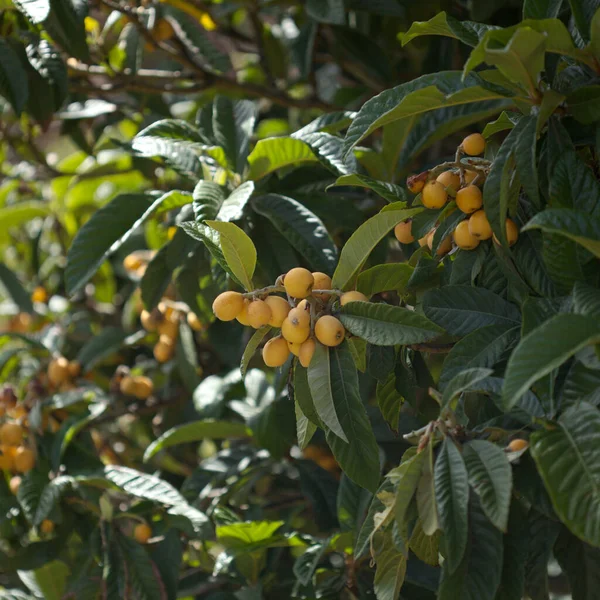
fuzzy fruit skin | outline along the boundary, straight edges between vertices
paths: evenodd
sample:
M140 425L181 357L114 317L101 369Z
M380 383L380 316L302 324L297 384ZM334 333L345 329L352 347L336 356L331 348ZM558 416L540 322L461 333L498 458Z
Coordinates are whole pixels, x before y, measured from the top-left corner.
M343 306L351 302L369 302L369 298L365 295L360 292L356 291L350 291L343 294L340 299L340 304Z
M415 239L411 232L412 228L412 220L407 220L396 225L394 229L394 234L396 238L400 243L407 244L414 242Z
M313 288L320 290L332 290L332 280L330 276L324 273L320 272L314 272L312 273L314 280ZM324 301L328 299L329 295L327 294L315 294L315 297L319 299Z
M289 342L296 343L303 343L308 337L310 333L310 327L308 326L301 327L293 324L287 317L282 324L281 331L282 336Z
M35 465L36 460L34 452L30 449L25 447L19 447L16 451L14 459L14 467L17 472L22 473L26 473L32 470Z
M186 319L188 324L192 330L197 331L202 331L203 327L202 323L197 315L192 312L188 312Z
M447 193L443 185L437 181L431 181L426 183L421 194L422 203L426 208L433 209L437 209L441 208L446 204L448 197Z
M279 336L268 341L265 345L262 352L262 356L265 363L268 367L278 367L283 365L291 354L286 341L283 337Z
M316 347L316 343L314 339L309 338L300 346L300 350L298 355L301 365L306 368L309 366L315 351Z
M469 185L475 180L478 175L479 174L475 171L469 170L465 170L464 175L464 180L467 185Z
M152 530L148 525L144 523L139 523L141 524L136 525L133 531L133 536L136 541L141 544L146 544L150 538L152 534Z
M268 296L265 301L271 310L271 317L268 323L273 327L280 328L284 320L288 315L291 308L288 302L283 298L279 296Z
M154 347L153 353L156 360L160 363L164 363L170 360L174 353L174 344L166 342L166 339L160 339Z
M461 250L473 250L480 244L480 240L470 234L468 222L466 220L459 223L453 233L454 242Z
M456 203L459 209L466 214L470 214L480 209L483 204L483 199L481 190L476 186L472 185L468 185L457 192L456 199Z
M484 210L478 210L472 214L468 221L469 225L469 231L471 235L483 241L491 238L493 233L490 225Z
M519 439L513 439L508 445L508 450L512 452L517 452L526 449L529 445L529 444L526 440L518 438Z
M271 318L272 314L271 308L269 306L264 300L253 300L248 307L247 312L248 316L248 320L251 326L256 329L268 324Z
M293 343L288 341L287 343L289 351L295 356L299 356L300 350L300 349L302 345L301 343Z
M303 307L298 306L298 307L291 309L288 314L287 318L291 323L295 327L305 328L310 326L310 312Z
M248 317L248 309L250 302L245 298L242 307L242 309L238 315L236 316L236 320L240 323L245 326L251 326Z
M149 332L153 332L157 330L158 322L155 316L150 312L144 309L140 315L140 320L142 325L145 330Z
M315 335L319 342L328 347L335 347L343 342L345 335L345 330L341 322L337 318L330 315L325 315L317 320L315 327Z
M68 380L69 376L69 363L67 359L63 357L56 358L49 363L47 373L50 383L55 386L58 386Z
M22 480L20 476L14 476L10 479L9 486L10 490L13 495L17 495L19 489L21 484Z
M4 423L0 429L0 442L5 445L12 446L18 446L22 442L23 438L23 430L21 426L15 423Z
M228 291L220 294L214 301L212 307L214 313L219 320L226 321L234 320L240 313L243 307L244 301L242 294L234 291Z
M301 267L297 267L292 269L285 275L283 283L288 295L295 298L303 299L310 295L311 291L314 286L314 277L312 273L306 269Z
M477 156L483 153L485 149L486 144L485 139L482 135L478 133L474 133L464 138L461 146L465 153L471 156Z
M145 376L137 376L133 378L134 393L132 394L137 398L141 400L145 400L153 393L154 389L154 385L151 379Z
M450 188L457 192L460 186L460 178L459 174L453 171L449 170L442 173L438 176L436 180L440 183L446 188Z
M514 245L518 239L519 231L516 223L509 218L506 219L505 232L506 236L509 247ZM494 234L493 239L496 244L500 245L500 242Z
M46 519L45 518L40 525L40 531L44 534L48 535L52 533L53 533L54 529L55 529L55 525L53 521Z
M436 256L441 257L448 253L452 248L452 240L450 234L442 241L438 248L436 252ZM431 252L433 248L433 240L436 230L432 229L426 236L426 242Z

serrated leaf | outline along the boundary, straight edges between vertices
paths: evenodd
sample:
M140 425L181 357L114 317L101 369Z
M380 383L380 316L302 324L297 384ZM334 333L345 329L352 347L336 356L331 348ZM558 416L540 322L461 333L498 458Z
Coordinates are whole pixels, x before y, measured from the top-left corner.
M77 233L67 254L67 264L65 274L67 292L71 295L82 289L104 261L124 244L134 231L146 219L154 197L147 194L121 194L115 198L108 204L96 211Z
M164 433L156 440L148 446L144 454L145 463L160 451L178 444L201 441L206 438L221 439L244 437L251 435L251 432L244 423L232 421L218 421L211 419L205 419L174 427Z
M330 351L330 367L332 396L343 431L347 433L352 443L348 443L327 429L326 439L337 461L348 476L356 483L362 487L374 492L378 485L380 477L379 454L377 443L364 406L360 397L357 372L348 348L344 344ZM317 353L310 364L314 363Z
M479 328L490 325L504 325L508 327L515 327L520 326L520 313L517 307L492 292L482 288L458 285L451 285L428 291L424 294L422 304L424 314L432 321L452 335L466 335Z
M303 163L317 162L317 159L310 146L301 140L290 137L273 137L257 141L256 145L248 157L249 169L246 178L255 181L261 179L275 170L292 165L296 167Z
M330 354L329 348L317 342L314 354L307 371L309 388L315 410L320 421L334 434L347 443L349 442L345 432L340 422L333 396L331 375Z
M584 401L569 408L562 414L557 423L533 433L530 439L532 453L555 510L562 522L577 536L593 546L600 546L600 465L597 459L597 449L600 438L600 413L597 408Z
M228 223L216 221L206 221L206 224L214 230L218 231L220 235L220 244L223 255L229 267L239 281L243 283L246 290L250 292L253 288L252 279L256 265L256 260L257 254L256 249L252 241L242 229L232 223Z
M443 532L447 550L446 568L449 573L455 573L463 559L467 545L469 489L467 470L462 457L454 442L446 437L436 460L434 474L436 498L440 523Z
M219 185L213 181L201 180L196 184L193 193L193 209L196 222L201 223L208 219L216 219L218 213L225 198L225 190Z
M464 446L463 457L467 468L470 484L479 496L482 509L490 520L499 530L506 532L507 527L512 489L512 470L504 451L497 446L485 440L474 440Z
M591 219L589 214L582 211L564 208L550 208L539 213L526 223L522 230L540 229L547 233L551 233L566 237L576 242L588 250L597 257L600 257L600 225L597 219Z
M333 287L345 289L352 284L372 251L383 238L399 223L421 212L422 208L383 211L369 219L358 228L347 241L340 254L338 265L333 276Z
M569 314L559 314L551 318L522 338L510 357L506 369L503 391L503 401L506 409L511 409L533 383L560 366L571 356L588 345L600 343L600 324L597 319L581 315Z
M415 344L431 340L443 333L442 329L421 315L405 308L384 304L379 304L364 302L350 302L343 306L340 313L340 320L349 331L372 344L379 345Z
M265 325L254 332L247 344L242 357L240 367L240 371L243 379L246 376L248 365L255 352L265 337L271 330L271 326Z
M355 158L351 154L344 160L342 153L343 139L325 132L317 132L309 134L304 134L301 139L309 146L319 161L328 169L337 175L347 175L357 170L358 166Z
M309 263L313 269L331 274L338 259L337 249L322 221L312 212L294 199L278 194L268 194L252 199L252 206L255 211L266 217L287 240Z

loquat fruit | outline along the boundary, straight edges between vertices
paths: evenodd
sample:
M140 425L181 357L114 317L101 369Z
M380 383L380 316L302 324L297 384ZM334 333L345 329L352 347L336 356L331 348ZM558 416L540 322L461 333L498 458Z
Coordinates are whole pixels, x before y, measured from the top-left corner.
M230 321L236 318L242 310L244 305L244 297L240 293L233 291L227 291L220 294L214 301L212 307L213 311L217 318L223 321Z
M14 458L14 468L17 472L22 473L26 473L32 470L35 465L36 460L35 457L35 453L30 449L23 446L19 446L16 450Z
M19 489L22 481L22 478L19 476L12 476L9 482L9 488L11 492L13 495L17 495Z
M172 38L174 34L174 30L172 26L167 19L159 19L156 24L152 31L153 37L156 41L164 41L168 40Z
M428 171L414 175L410 176L406 180L408 190L413 194L417 194L423 190L428 173Z
M288 315L291 308L287 300L279 296L268 296L265 301L271 311L271 316L268 323L273 327L280 328L283 321Z
M450 235L449 235L440 243L436 252L436 256L441 257L448 253L452 248L452 239ZM433 250L433 241L436 229L434 228L427 234L426 238L426 242L428 246L431 251Z
M134 376L133 379L133 395L137 398L141 400L145 400L152 394L154 390L154 386L153 381L149 378L145 376Z
M135 381L133 376L128 375L123 377L119 384L119 388L121 393L126 395L133 396L135 391Z
M316 343L314 339L310 338L300 345L300 350L298 355L300 363L303 367L308 368L314 354L316 347Z
M484 210L482 209L473 213L468 220L470 234L480 240L486 240L492 237L493 232L490 225Z
M70 378L73 379L77 378L80 375L81 371L81 365L78 361L74 360L75 361L69 361L68 368L68 373Z
M289 357L290 351L288 347L288 344L284 338L279 336L268 341L265 345L262 352L262 357L267 367L278 367L283 365Z
M314 286L314 277L312 273L306 269L301 267L297 267L290 270L284 277L283 283L287 294L292 297L301 299L309 296Z
M480 209L483 204L483 199L481 190L477 186L469 185L457 191L456 199L456 203L459 209L466 214L470 214Z
M353 302L369 302L369 298L365 295L360 292L356 291L350 291L343 294L340 299L340 304L343 306L348 303Z
M49 382L54 386L58 386L69 379L69 361L64 357L60 357L51 361L48 366L47 373Z
M299 356L300 350L302 343L297 343L289 342L288 340L287 345L288 343L288 348L293 355L295 356Z
M480 240L472 235L469 231L468 221L464 220L458 224L453 233L454 242L460 249L467 250L473 250L480 244Z
M467 185L469 185L478 177L478 173L476 171L472 170L465 170L464 173L464 180Z
M46 519L45 518L40 525L40 531L44 534L48 535L52 533L53 533L54 529L55 529L55 525L53 521Z
M282 336L289 342L296 343L303 343L308 337L310 333L310 325L303 326L295 325L288 317L282 322L281 332Z
M290 310L286 318L296 327L305 328L310 326L310 315L309 311L305 308L307 304L303 306L298 306Z
M192 312L188 312L186 319L188 324L192 330L197 331L202 331L203 327L202 322L196 314Z
M145 264L138 255L133 253L125 257L123 261L123 265L126 270L130 272L136 271Z
M516 242L518 238L519 232L518 228L515 222L508 218L507 217L505 225L505 232L507 240L509 246L513 246ZM500 243L494 233L493 238L494 242L499 245Z
M272 312L268 303L262 300L258 299L250 303L247 309L248 320L251 326L256 329L268 324L272 316Z
M345 330L341 322L337 318L330 315L325 315L318 319L315 325L315 335L319 342L320 342L326 346L335 347L343 342L345 335Z
M146 331L151 332L156 331L159 323L159 320L155 314L144 309L140 315L140 319L142 326Z
M461 146L465 153L471 156L476 156L480 155L484 152L486 143L484 138L481 134L477 133L473 133L463 139Z
M447 189L449 188L456 192L460 187L460 178L459 173L451 170L447 170L440 174L435 180L440 183Z
M31 298L32 302L37 303L46 303L48 300L48 293L43 286L38 286L32 291Z
M441 208L446 204L448 197L445 187L437 181L428 181L425 185L422 191L421 196L422 203L426 208L433 209L437 209Z
M0 458L0 470L10 471L14 470L14 459L12 455L7 447L2 447L0 450L1 451Z
M396 238L400 243L407 244L412 243L415 239L412 234L412 220L409 220L399 223L395 226L394 230L394 234Z
M526 449L529 445L528 441L518 438L512 440L507 447L509 451L513 452L517 452Z
M141 544L146 544L150 538L152 534L152 530L148 525L144 523L140 523L134 527L133 534L134 539Z
M166 318L161 320L157 327L157 332L162 336L166 336L170 338L176 338L178 334L179 330L179 326L177 321L171 320L170 318Z
M9 422L3 424L0 428L0 443L7 446L18 446L22 442L23 438L23 428L19 425L15 423L7 423Z
M168 338L164 338L162 335L161 337L154 347L153 354L158 363L164 363L168 361L173 357L174 353L174 344L167 341Z
M240 323L245 326L251 326L248 317L248 309L250 302L248 299L244 299L242 309L238 315L236 316L236 320Z
M324 273L320 272L314 272L312 273L314 280L313 288L319 290L332 290L332 280L330 276ZM314 294L315 297L323 301L327 300L329 296L328 294Z

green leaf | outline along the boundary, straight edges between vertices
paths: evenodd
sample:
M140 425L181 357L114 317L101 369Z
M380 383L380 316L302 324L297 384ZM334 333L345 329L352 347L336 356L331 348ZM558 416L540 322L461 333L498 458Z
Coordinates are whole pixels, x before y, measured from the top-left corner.
M233 171L240 174L244 171L249 151L250 138L253 132L257 114L257 108L254 102L247 100L232 100L224 96L217 96L213 103L212 130L216 143L223 148L229 164Z
M507 528L512 489L512 470L504 451L497 446L485 440L474 440L465 445L463 455L469 477L469 482L475 491L479 495L482 509L490 520L499 530L506 532Z
M486 125L482 132L483 137L487 139L496 134L497 133L508 130L512 130L522 116L521 114L503 111L495 121L486 124Z
M600 465L597 459L597 450L600 437L600 413L597 408L584 401L567 409L561 416L556 424L534 432L530 439L532 453L555 510L560 519L573 533L584 541L596 547L600 546Z
M88 3L81 0L50 0L50 13L44 23L44 27L53 39L72 56L85 62L89 62L89 51L87 45L84 20L88 13Z
M294 368L294 399L298 404L302 412L315 426L321 426L321 421L316 410L310 389L308 378L308 369L303 367L296 361Z
M256 212L266 217L297 251L306 258L312 268L329 274L332 273L338 258L337 249L327 230L320 219L307 208L295 200L279 194L269 194L252 199L252 207Z
M344 344L330 351L330 357L331 389L333 400L343 431L347 433L351 443L347 443L328 429L326 431L326 439L337 461L345 472L355 483L373 492L377 489L380 477L379 452L376 440L364 406L360 397L357 372L348 348ZM311 365L317 356L315 352Z
M391 538L391 534L386 534L386 538L383 544L383 550L375 556L376 570L374 580L374 589L377 600L396 600L399 596L400 591L403 585L406 573L407 565L407 559L405 555L396 548Z
M316 431L317 426L305 416L297 400L296 399L294 406L295 406L296 424L297 439L299 448L303 450L307 447Z
M436 460L434 474L436 497L440 522L447 548L446 568L449 573L454 573L462 562L467 544L469 490L467 470L462 457L454 442L446 437Z
M407 200L407 195L405 190L401 186L372 178L368 176L356 173L339 176L335 183L328 186L327 190L336 187L355 186L369 189L388 201L389 203Z
M106 327L97 334L88 340L80 349L77 356L77 361L81 364L83 372L88 372L101 361L117 352L123 345L130 334L118 327Z
M510 92L501 93L489 90L482 86L483 81L472 73L463 79L461 72L447 71L423 76L381 93L365 103L360 110L348 130L344 145L345 156L363 139L377 128L401 119L410 119L427 112L441 108L497 99L510 95Z
M161 7L163 16L172 26L176 36L189 54L193 57L193 61L197 63L211 71L218 73L224 73L230 70L232 66L228 55L220 51L213 43L202 26L198 22L183 11L171 5L166 4Z
M431 437L425 449L421 452L425 455L421 477L418 483L416 494L416 500L419 517L419 522L425 537L433 536L440 528L435 490L434 471L434 441ZM437 551L434 558L435 565L438 562ZM410 544L412 548L412 537Z
M33 571L19 571L18 574L21 580L34 595L45 600L62 600L67 581L70 572L68 566L63 562L58 560L54 560Z
M562 3L562 0L524 0L523 7L523 19L541 19L557 17L560 11Z
M6 293L12 300L21 312L33 313L34 311L33 305L29 295L13 271L10 270L4 263L0 262L0 284Z
M254 191L254 183L249 181L242 184L231 193L228 198L223 201L216 217L217 220L226 221L236 221L241 219L246 205Z
M43 39L28 45L26 48L27 57L30 64L38 74L49 86L52 97L45 99L50 102L52 112L60 109L67 95L68 79L66 66L60 55L50 43Z
M494 600L499 586L502 572L503 554L503 534L491 524L479 506L478 502L474 501L471 505L469 513L469 542L461 562L454 571L450 567L450 559L446 560L443 566L438 595L438 600Z
M156 203L157 205L155 215L158 216L175 209L192 203L193 199L192 195L188 192L177 190L171 190L159 198Z
M207 219L216 219L218 213L225 198L225 192L223 188L215 182L204 180L200 180L195 187L193 193L193 209L196 222L201 223Z
M440 531L430 536L424 533L421 521L417 520L412 532L409 545L410 550L422 561L429 565L436 567L439 565L439 542L441 535Z
M314 407L319 420L334 434L347 443L350 443L340 421L333 395L331 374L332 370L330 363L331 352L328 347L322 345L317 342L314 355L308 368L308 383ZM310 413L305 413L308 417Z
M13 0L13 2L19 10L21 12L34 24L41 24L48 17L50 10L50 0Z
M149 445L144 454L145 463L160 451L178 444L194 442L200 441L206 438L216 439L243 438L250 436L251 433L244 423L232 421L218 421L211 419L207 419L193 422L171 428Z
M405 291L406 286L415 268L405 263L394 263L392 264L384 264L375 266L360 273L357 280L357 290L368 296L380 293L384 291L396 291L402 295Z
M152 562L148 553L141 544L126 536L122 535L117 535L117 541L121 549L121 555L126 566L127 580L127 588L140 600L164 600L165 596L164 584L161 579L159 570Z
M584 315L600 318L600 290L585 283L581 282L577 282L574 287L573 292L573 312Z
M271 326L265 325L254 332L247 344L242 357L240 367L240 371L243 379L246 375L249 362L265 337L271 330Z
M465 369L474 368L492 368L504 355L510 348L518 342L520 332L518 327L509 327L505 325L490 325L475 330L456 343L444 360L443 369L438 384L442 392L450 381L459 373Z
M71 476L61 475L49 482L44 488L41 494L32 523L37 526L45 519L47 519L64 494L72 489L76 481Z
M317 133L304 134L301 139L307 143L321 164L337 175L347 175L357 170L357 164L354 156L350 155L344 160L342 153L343 139L325 132L315 132ZM291 137L297 137L296 135Z
M393 431L397 431L401 408L404 401L403 397L396 389L396 375L392 372L385 381L377 383L376 394L377 403L383 417Z
M67 254L67 264L65 274L67 293L71 295L82 289L104 261L124 244L134 231L147 217L148 208L152 205L153 195L142 194L122 194L113 199L110 203L96 211L77 233Z
M383 211L370 218L357 229L348 240L342 249L337 267L333 276L333 288L347 289L352 284L372 251L387 234L399 223L422 211L421 207L413 209L406 209Z
M588 345L600 343L600 324L597 319L574 314L559 314L551 318L522 338L520 342L512 353L507 365L503 390L503 401L506 409L512 408L515 404L526 392L532 384L561 365L571 356Z
M503 325L507 327L515 327L520 326L520 313L517 307L487 289L458 285L451 285L428 291L424 294L422 304L424 314L431 320L452 335L466 335L477 329L490 325Z
M341 308L340 319L347 330L372 344L385 346L401 344L403 345L420 343L431 340L443 333L442 329L421 315L409 309L385 304L379 304L363 302L351 302Z
M311 149L310 146L301 140L290 137L273 137L257 141L256 145L248 157L249 169L247 175L247 179L254 180L258 180L278 169L292 165L296 167L303 163L317 162L317 158Z
M582 211L563 208L551 208L543 211L534 216L521 230L540 229L547 233L554 233L568 238L576 242L584 247L597 257L600 257L600 225L596 219L589 219L590 215Z
M426 457L425 453L421 452L403 461L400 466L390 471L387 475L396 485L396 495L394 511L395 519L398 526L401 537L404 539L404 533L407 529L407 525L406 520L409 507L416 492L421 476L424 462ZM405 538L405 542L409 542Z
M26 223L38 217L44 217L50 212L49 205L45 203L36 201L26 201L0 208L0 243L3 244L10 242L11 238L9 234L12 227L21 227Z
M417 37L425 35L438 35L458 39L462 42L470 46L475 46L484 33L496 27L470 21L460 21L443 11L428 21L422 22L414 22L406 33L400 34L403 46Z
M256 249L252 241L242 229L232 223L228 223L210 220L205 223L214 230L218 231L220 235L220 242L223 255L229 267L239 281L243 283L246 290L250 292L253 288L252 279L256 265L256 260L257 254Z
M536 152L538 123L536 118L532 116L523 118L524 123L517 138L514 156L517 171L519 174L523 187L530 199L536 206L540 206L540 202L537 165Z
M454 408L453 400L464 391L472 389L478 382L486 378L494 372L490 369L484 368L468 368L462 370L450 380L445 388L442 399L442 408L450 407Z

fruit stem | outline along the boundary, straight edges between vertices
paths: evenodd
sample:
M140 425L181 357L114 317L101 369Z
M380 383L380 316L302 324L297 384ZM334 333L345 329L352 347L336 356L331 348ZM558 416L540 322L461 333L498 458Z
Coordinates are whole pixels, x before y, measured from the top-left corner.
M241 295L245 298L255 298L267 295L272 293L285 292L285 288L281 285L270 285L272 286L267 286L263 288L258 289L251 292L244 293Z

